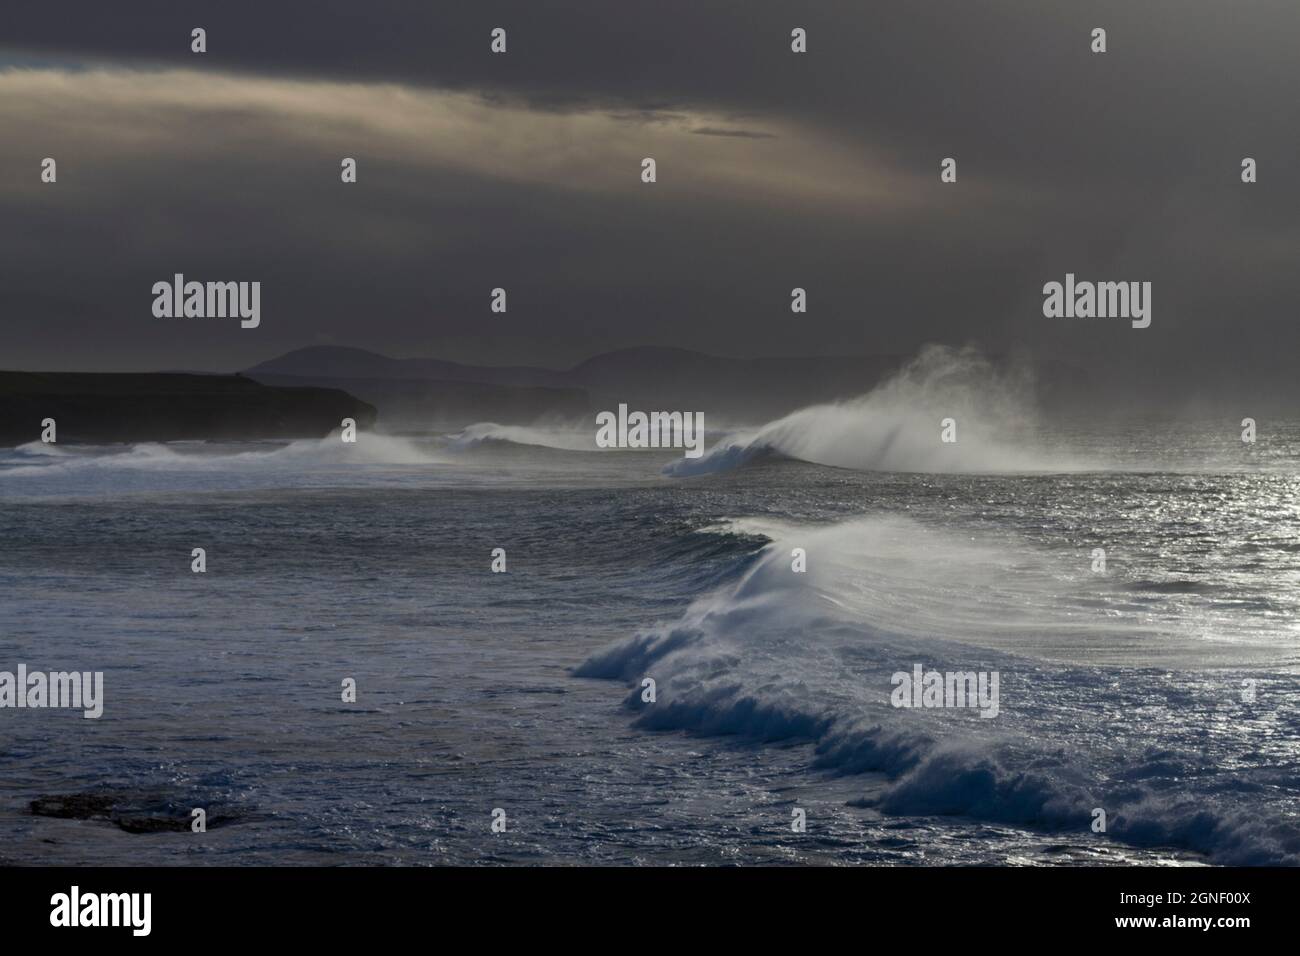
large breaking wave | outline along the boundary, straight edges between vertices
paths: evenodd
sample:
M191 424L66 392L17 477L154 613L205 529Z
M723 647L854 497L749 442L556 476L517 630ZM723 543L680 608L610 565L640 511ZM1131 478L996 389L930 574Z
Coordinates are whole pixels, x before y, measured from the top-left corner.
M701 459L676 461L665 470L671 475L686 476L724 470L743 464L762 453L775 453L819 464L856 469L909 472L980 472L1067 471L1079 467L1078 463L1038 446L1033 380L1027 368L998 367L974 349L932 345L923 349L907 366L865 395L852 400L801 409L757 429L737 432L715 445ZM946 418L955 421L955 442L941 442L941 424Z
M1143 640L1143 626L1090 612L1086 600L1073 601L1045 556L1027 556L1002 542L983 544L937 532L905 519L872 517L829 526L761 525L772 543L737 579L694 603L680 619L623 640L581 664L576 675L621 680L633 686L625 701L643 729L742 735L760 742L811 740L819 769L885 775L859 802L887 814L964 816L1144 846L1170 846L1207 854L1213 862L1250 865L1300 863L1300 781L1294 749L1300 681L1278 676L1269 691L1270 707L1253 709L1237 699L1240 674L1066 665L1015 653L1017 639L1071 642L1100 630L1113 642ZM891 675L917 664L944 671L1000 671L1001 713L988 721L972 710L896 708L890 705ZM649 676L658 684L654 703L643 703L641 681ZM1109 817L1105 835L1090 831L1097 807ZM807 573L792 571L792 550L806 551ZM761 526L741 521L729 531L752 534Z

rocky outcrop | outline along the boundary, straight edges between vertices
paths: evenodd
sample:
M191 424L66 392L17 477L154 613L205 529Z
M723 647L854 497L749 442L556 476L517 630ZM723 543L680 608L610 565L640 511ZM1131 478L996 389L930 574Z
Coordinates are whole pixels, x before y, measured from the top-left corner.
M281 387L263 384L241 375L211 375L159 373L59 373L0 371L0 445L15 445L40 440L44 419L55 419L59 443L89 442L94 443L194 440L238 440L322 437L338 428L343 418L352 418L363 430L375 424L377 409L341 390L317 387Z

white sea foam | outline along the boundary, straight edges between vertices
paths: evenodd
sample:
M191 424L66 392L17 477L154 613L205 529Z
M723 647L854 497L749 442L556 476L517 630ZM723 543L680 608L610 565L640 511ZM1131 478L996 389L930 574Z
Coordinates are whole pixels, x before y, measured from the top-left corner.
M343 443L336 431L331 437L280 442L226 443L188 442L85 446L70 445L62 446L34 442L17 447L0 456L0 478L47 477L86 471L196 472L294 470L310 467L365 465L425 465L446 460L436 453L408 439L376 433L361 433L356 443Z
M569 451L604 451L596 445L594 425L588 428L575 428L505 425L488 422L469 425L451 438L451 447L464 448L487 441L497 441Z
M998 368L975 350L928 345L912 362L864 396L847 401L803 408L755 430L738 432L713 446L710 452L698 460L675 462L665 470L671 475L686 476L730 469L765 451L820 464L854 469L911 472L1000 472L1067 471L1082 467L1081 463L1039 446L1032 379L1023 367ZM940 441L943 420L955 421L955 442Z
M1109 839L1193 849L1224 863L1300 863L1300 831L1273 807L1242 808L1266 777L1277 772L1273 764L1210 775L1204 768L1206 748L1233 768L1258 745L1239 724L1207 732L1207 716L1197 710L1201 686L1220 679L1070 665L1019 653L1020 646L1072 645L1101 636L1116 645L1170 640L1138 620L1108 616L1070 597L1047 555L1019 552L1006 541L978 542L951 536L899 518L872 518L819 527L747 520L714 530L767 535L773 543L739 580L695 602L679 620L635 635L592 657L576 670L578 676L613 678L633 685L625 701L645 729L743 735L761 741L810 740L818 766L846 773L881 772L889 781L862 801L887 814L967 816L1066 831L1090 839L1091 810L1103 806L1110 815ZM891 675L915 663L943 670L999 670L1002 677L1000 716L984 721L969 710L900 710L890 706ZM807 573L792 572L791 553L796 546L807 550ZM640 682L646 676L658 683L655 703L642 702ZM1163 728L1165 747L1153 750L1152 721Z

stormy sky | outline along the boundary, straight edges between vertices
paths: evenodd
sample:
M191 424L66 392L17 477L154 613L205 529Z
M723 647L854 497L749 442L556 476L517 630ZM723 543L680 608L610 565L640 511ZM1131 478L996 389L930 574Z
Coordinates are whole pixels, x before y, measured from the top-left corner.
M1300 306L1300 56L1300 6L1292 0L1148 0L1107 3L730 0L522 0L507 2L156 0L6 0L0 13L0 368L234 370L306 344L353 345L400 356L567 366L603 349L664 344L732 356L909 353L929 341L1061 357L1116 380L1294 389ZM189 279L262 282L262 325L254 330L224 319L155 319L150 287L179 271ZM1070 272L1082 279L1152 282L1152 324L1044 318L1042 285ZM808 315L790 314L790 288L808 289ZM339 182L343 156L358 159L358 183ZM791 28L807 29L808 54L790 52ZM208 53L190 53L190 30L206 28ZM490 291L507 288L509 312L490 312ZM40 183L40 161L57 159L58 183ZM659 182L640 182L640 160L655 157ZM507 29L508 53L489 51L492 28ZM940 183L942 158L958 160L958 182ZM1108 53L1090 52L1092 28L1106 28ZM1259 182L1241 183L1241 160L1257 159Z

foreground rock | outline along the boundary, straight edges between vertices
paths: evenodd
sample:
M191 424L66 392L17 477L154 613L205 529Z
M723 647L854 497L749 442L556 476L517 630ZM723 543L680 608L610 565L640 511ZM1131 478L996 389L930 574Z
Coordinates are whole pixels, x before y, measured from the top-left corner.
M207 813L206 828L211 829L253 819L241 811L171 798L162 795L131 791L98 791L86 793L44 796L31 801L30 810L34 816L104 822L112 824L129 833L137 834L190 831L192 822L191 811L197 806L203 806Z

